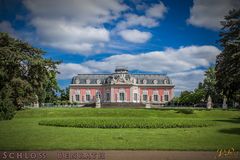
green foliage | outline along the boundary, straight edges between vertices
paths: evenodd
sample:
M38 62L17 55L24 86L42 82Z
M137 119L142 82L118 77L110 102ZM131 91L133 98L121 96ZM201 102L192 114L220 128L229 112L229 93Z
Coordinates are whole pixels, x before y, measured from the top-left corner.
M219 91L219 92L223 92L224 95L229 99L229 98L234 100L240 102L240 62L240 28L240 9L236 10L231 10L227 16L225 16L225 21L222 22L223 27L220 33L221 38L220 39L220 43L223 48L223 51L217 56L216 65L216 69L217 87Z
M69 87L65 87L67 88L60 90L60 100L63 101L68 101L69 99Z
M173 100L177 103L190 104L194 104L199 103L203 101L204 101L205 96L205 92L203 88L198 88L193 91L185 91L181 92L180 97L179 97Z
M39 122L39 125L55 126L62 127L67 127L88 128L184 128L201 127L205 127L214 125L216 123L209 121L205 120L187 119L177 119L155 118L107 118L99 117L97 118L92 117L88 118L84 118L66 119L61 119L43 120Z
M9 98L5 99L1 97L0 101L5 101L7 109L12 103L18 111L26 104L30 104L38 100L40 103L45 101L45 98L48 101L52 100L55 95L55 92L58 88L56 80L56 66L59 62L52 61L51 59L46 59L42 57L44 53L41 49L34 48L27 43L21 41L10 37L5 33L0 33L0 92L6 92L10 93Z

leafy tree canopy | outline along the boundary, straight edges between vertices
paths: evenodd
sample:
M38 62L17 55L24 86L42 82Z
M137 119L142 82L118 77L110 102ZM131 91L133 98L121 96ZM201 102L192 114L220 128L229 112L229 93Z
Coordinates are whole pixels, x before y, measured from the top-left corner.
M58 62L43 57L44 53L41 49L34 48L29 44L17 39L11 38L8 34L4 33L0 33L0 99L2 100L7 98L15 107L16 109L20 109L26 104L30 104L34 102L38 99L40 103L46 100L50 101L52 97L54 97L55 93L59 88L56 81L57 67ZM4 96L4 91L10 93L6 96Z

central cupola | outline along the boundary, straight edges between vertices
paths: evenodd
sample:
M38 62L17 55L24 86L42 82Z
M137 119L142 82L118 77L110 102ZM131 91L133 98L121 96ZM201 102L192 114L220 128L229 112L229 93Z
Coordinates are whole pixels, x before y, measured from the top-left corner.
M123 66L117 66L115 70L115 73L128 73L128 71L127 67Z

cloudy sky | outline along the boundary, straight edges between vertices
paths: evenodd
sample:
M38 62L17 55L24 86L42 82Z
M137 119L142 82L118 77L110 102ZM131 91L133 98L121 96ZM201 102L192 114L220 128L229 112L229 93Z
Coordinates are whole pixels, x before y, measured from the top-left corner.
M14 37L19 38L30 43L34 46L42 49L47 52L45 57L63 61L59 68L60 73L58 76L59 83L63 88L68 86L72 77L79 73L110 73L114 71L115 66L122 65L127 66L131 73L167 73L172 79L176 86L175 89L177 95L183 90L193 90L203 78L204 72L209 66L214 65L216 56L222 51L217 41L219 38L220 22L230 9L240 6L240 0L171 0L151 1L131 0L127 1L121 0L19 0L0 0L0 31L7 32Z

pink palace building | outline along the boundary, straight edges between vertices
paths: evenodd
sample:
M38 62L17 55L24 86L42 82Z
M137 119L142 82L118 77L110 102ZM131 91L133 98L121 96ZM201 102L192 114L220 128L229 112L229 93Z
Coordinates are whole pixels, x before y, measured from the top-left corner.
M145 103L148 101L155 104L163 104L168 102L173 99L174 93L174 85L168 76L160 74L132 74L128 73L127 67L117 67L114 73L110 74L79 74L73 77L70 86L70 90L69 95L70 102L84 103L94 103L96 100L96 96L100 97L101 102L110 102L114 103L119 102L119 103L123 102L134 103Z

